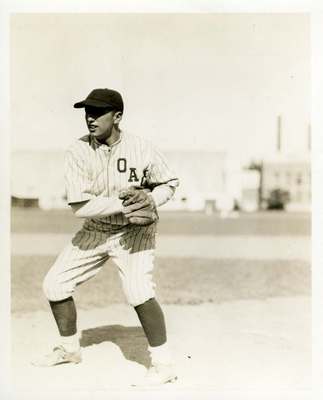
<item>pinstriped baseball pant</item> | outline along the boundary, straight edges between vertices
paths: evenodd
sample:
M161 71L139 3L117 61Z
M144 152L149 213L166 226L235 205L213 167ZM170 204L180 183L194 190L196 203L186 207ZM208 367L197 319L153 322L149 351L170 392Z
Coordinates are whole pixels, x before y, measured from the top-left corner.
M113 260L117 267L125 295L130 305L137 306L155 296L155 285L152 280L152 275L155 246L156 224L142 227L131 225L100 231L89 226L85 226L77 232L69 244L64 248L47 274L43 283L43 290L49 301L58 301L70 297L74 292L76 287L94 276L98 273L109 258Z

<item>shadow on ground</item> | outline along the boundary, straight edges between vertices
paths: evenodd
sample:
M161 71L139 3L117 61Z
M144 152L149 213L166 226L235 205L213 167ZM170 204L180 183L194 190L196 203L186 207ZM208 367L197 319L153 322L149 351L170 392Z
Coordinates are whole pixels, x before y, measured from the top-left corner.
M105 326L101 326L84 330L83 329L80 342L82 347L86 347L105 342L112 342L118 346L127 360L136 362L148 368L150 364L150 359L147 347L147 340L141 327L127 327L120 325L109 325Z

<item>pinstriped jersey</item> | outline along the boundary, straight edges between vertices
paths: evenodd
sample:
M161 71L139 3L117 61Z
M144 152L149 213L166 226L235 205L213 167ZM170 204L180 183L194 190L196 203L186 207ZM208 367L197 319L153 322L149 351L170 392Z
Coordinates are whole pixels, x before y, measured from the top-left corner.
M110 146L100 143L93 135L85 135L74 142L67 150L65 156L65 181L68 204L89 200L97 196L118 196L120 190L135 186L143 186L151 189L164 183L175 188L179 183L178 179L170 169L166 160L162 153L154 147L150 141L121 130L119 140ZM93 218L87 220L97 229L105 225L124 225L129 223L122 213L107 217Z

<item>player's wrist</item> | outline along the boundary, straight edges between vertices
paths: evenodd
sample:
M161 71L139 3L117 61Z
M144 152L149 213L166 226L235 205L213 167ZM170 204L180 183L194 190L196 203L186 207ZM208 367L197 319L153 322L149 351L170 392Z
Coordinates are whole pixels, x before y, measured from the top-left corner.
M157 208L157 205L154 197L152 193L153 192L148 192L147 194L147 198L148 198L150 202L153 207Z

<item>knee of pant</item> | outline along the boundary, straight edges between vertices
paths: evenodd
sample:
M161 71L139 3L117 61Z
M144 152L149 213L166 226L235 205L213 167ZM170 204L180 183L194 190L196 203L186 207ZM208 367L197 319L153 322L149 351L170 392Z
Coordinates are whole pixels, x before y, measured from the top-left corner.
M130 286L124 288L125 294L127 301L131 306L135 307L139 305L144 303L155 296L154 284L152 283L149 285L145 285L145 287L143 288L135 288Z
M144 297L130 297L132 298L127 297L128 304L132 306L132 307L136 307L144 303L154 297L156 296L154 295L148 295Z
M67 289L65 286L56 280L49 274L47 274L43 282L43 291L46 297L49 301L58 301L62 300L71 296L72 291Z

